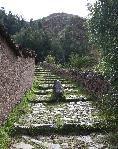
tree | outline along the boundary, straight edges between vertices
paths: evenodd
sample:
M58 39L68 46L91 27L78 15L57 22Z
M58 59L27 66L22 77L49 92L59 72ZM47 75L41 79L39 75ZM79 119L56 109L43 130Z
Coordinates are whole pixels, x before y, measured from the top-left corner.
M60 34L59 39L63 50L65 61L68 62L70 55L72 52L75 53L79 54L80 56L87 55L85 54L89 53L88 48L88 44L87 35L86 37L84 29L78 29L75 27L71 26L67 26Z
M65 62L64 55L64 49L63 51L62 46L58 38L54 37L56 38L52 37L51 42L51 53L50 54L55 57L56 64L57 63L61 63Z
M91 67L92 68L96 63L96 59L95 61L94 57L86 56L80 56L80 55L76 53L72 53L69 58L69 63L71 67L76 69L83 70L89 69L89 71Z
M105 62L106 67L105 68L108 75L111 76L111 74L116 73L116 66L118 69L118 63L117 59L118 57L117 53L118 41L118 6L118 1L114 0L98 0L94 5L94 7L89 7L91 12L91 16L92 16L88 23L89 23L89 31L90 39L93 43L97 45L100 50L101 48L101 53L103 58ZM113 61L114 59L114 63ZM104 71L105 73L105 70Z
M49 54L50 50L50 42L48 37L44 30L42 29L39 30L34 28L34 29L30 27L28 28L23 28L20 32L15 35L14 36L15 41L19 44L21 44L24 48L28 48L34 50L35 50L37 56L36 59L37 62L40 61L44 60L47 55Z
M11 11L9 11L8 15L5 11L4 7L3 6L0 10L0 23L4 25L7 30L8 33L12 35L16 34L15 33L20 31L21 29L22 28L26 26L28 26L28 24L23 18L16 15L13 15Z
M104 109L108 112L106 112L109 116L109 112L112 116L112 118L115 117L116 119L118 110L117 106L118 92L118 76L117 78L118 70L118 1L116 0L99 0L93 5L95 6L90 6L89 9L91 13L91 17L88 23L90 39L91 42L98 46L98 47L101 51L102 57L101 61L98 66L97 70L99 70L104 74L111 84L111 89L107 95L105 96L104 96L102 104L103 104L105 108Z

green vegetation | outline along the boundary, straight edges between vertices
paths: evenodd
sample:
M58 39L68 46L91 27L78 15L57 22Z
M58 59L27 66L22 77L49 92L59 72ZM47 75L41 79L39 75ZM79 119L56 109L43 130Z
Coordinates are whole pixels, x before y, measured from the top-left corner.
M111 88L107 95L103 95L105 96L98 102L98 108L100 108L102 112L103 116L104 114L107 119L116 119L117 122L118 118L117 116L118 114L118 107L117 109L118 103L117 101L118 97L118 81L117 77L118 71L118 40L117 36L118 26L118 20L117 15L118 11L117 7L118 5L118 1L112 0L99 0L93 5L95 6L89 6L89 10L91 11L91 18L88 22L89 26L89 32L90 38L89 36L90 41L94 44L100 49L101 53L101 59L97 67L96 66L96 71L101 72L111 84Z
M37 28L39 27L32 28L35 26L21 29L21 31L15 34L13 37L17 43L19 43L25 48L27 48L35 50L36 56L37 54L36 61L36 62L41 61L45 60L44 59L44 57L45 57L49 54L50 48L50 42L48 37L46 33L42 28Z
M118 55L117 51L118 52L117 48L118 44L117 35L117 30L118 26L117 21L117 8L118 2L113 0L109 1L109 0L104 1L100 0L93 6L95 7L90 7L91 14L92 18L89 21L89 33L91 42L97 46L101 51L102 59L98 67L98 71L99 70L106 75L110 79L114 79L109 81L113 81L116 76L117 73Z
M20 104L16 105L15 109L14 107L13 109L9 115L8 119L7 120L0 128L0 148L3 149L8 149L11 142L11 136L13 132L14 134L14 123L18 121L20 116L28 112L29 112L30 106L29 108L28 100L29 100L34 97L34 95L31 91L30 89L23 97L23 98Z
M54 56L50 55L48 55L45 59L46 62L48 63L55 64L56 61Z
M23 18L16 15L13 15L10 11L7 15L4 8L0 8L0 23L2 23L5 27L7 29L8 33L12 35L12 37L15 41L17 43L22 45L22 47L32 49L34 50L37 56L36 57L36 62L42 61L48 56L46 55L51 55L55 57L55 61L63 64L68 62L70 56L72 52L79 54L80 58L82 56L88 55L89 52L90 54L90 49L91 49L88 43L87 28L86 30L85 24L86 20L74 15L70 15L65 13L53 14L47 17L42 19L36 20L31 19L29 22L25 21Z
M3 23L5 27L9 34L14 35L15 33L20 31L22 27L27 27L28 26L28 22L26 22L23 18L16 15L13 15L11 11L9 11L8 15L5 11L4 7L3 6L0 10L0 22L2 25Z
M92 69L92 66L93 68L96 64L97 63L94 57L86 56L81 56L78 54L74 54L73 52L70 56L69 61L69 66L73 68L76 68L80 70L87 70L88 68L88 70Z
M118 29L118 0L99 0L92 6L89 5L90 14L91 16L88 22L88 28L85 27L86 20L73 15L63 14L65 13L57 14L53 14L41 20L35 20L37 21L30 20L30 22L26 22L24 19L14 15L10 11L7 15L3 7L0 11L0 22L6 26L7 30L18 44L22 44L23 47L28 48L34 49L37 55L36 62L42 61L45 59L49 63L57 64L57 68L64 67L77 69L82 71L89 70L93 70L100 73L104 76L111 86L110 90L107 94L102 96L99 100L95 98L97 101L95 102L96 106L101 112L101 116L107 126L112 129L112 125L117 126L118 122L118 101L117 103L118 95L118 76L117 78L118 70L118 39L117 35ZM19 116L25 112L24 109L27 109L27 99L34 100L35 96L34 92L40 89L49 89L50 87L39 86L40 78L42 76L37 76L37 78L34 82L32 90L27 93L20 105L17 106L11 113L8 120L2 128L0 128L0 147L4 149L8 146L12 132L13 124L17 120ZM57 115L57 123L60 127L63 122L60 118L60 115ZM81 89L84 93L84 88L80 89L82 95ZM53 23L52 18L56 18ZM57 17L60 16L61 20ZM88 94L87 96L91 98ZM94 53L92 56L92 52ZM89 44L88 39L90 42ZM48 22L45 21L48 20Z

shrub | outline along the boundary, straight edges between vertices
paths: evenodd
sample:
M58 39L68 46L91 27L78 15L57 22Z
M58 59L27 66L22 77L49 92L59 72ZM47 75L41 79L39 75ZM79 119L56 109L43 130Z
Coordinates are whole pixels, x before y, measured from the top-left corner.
M79 54L74 54L73 52L70 56L69 60L70 62L71 67L73 68L77 68L81 70L84 69L89 68L94 66L96 62L94 58L92 57L86 56L80 57Z
M55 64L55 57L51 55L48 55L45 60L47 63Z

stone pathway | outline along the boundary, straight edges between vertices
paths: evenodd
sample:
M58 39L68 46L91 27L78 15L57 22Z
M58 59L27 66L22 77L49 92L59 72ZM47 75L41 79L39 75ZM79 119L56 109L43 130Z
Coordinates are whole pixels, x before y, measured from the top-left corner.
M100 121L97 116L98 111L92 106L92 102L88 100L86 96L81 94L78 90L76 86L69 81L53 74L49 71L39 67L36 67L35 76L40 80L39 89L34 91L37 98L29 103L31 107L31 112L25 115L21 116L18 123L14 124L16 131L17 136L14 136L12 145L9 149L67 149L108 149L108 143L103 141L105 136L100 131L97 126ZM57 79L61 81L64 89L64 94L66 98L66 101L60 102L51 102L51 97L54 80L58 80Z

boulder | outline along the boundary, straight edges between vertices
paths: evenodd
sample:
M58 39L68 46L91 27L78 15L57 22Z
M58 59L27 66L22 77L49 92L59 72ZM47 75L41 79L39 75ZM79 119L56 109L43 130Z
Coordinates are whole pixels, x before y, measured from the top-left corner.
M63 88L61 82L59 80L55 80L54 82L53 91L56 95L57 94L63 93Z
M65 97L64 96L64 92L63 87L60 81L59 80L55 80L54 82L53 91L53 98L52 96L53 99L51 100L59 101L63 100Z

